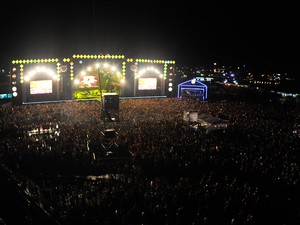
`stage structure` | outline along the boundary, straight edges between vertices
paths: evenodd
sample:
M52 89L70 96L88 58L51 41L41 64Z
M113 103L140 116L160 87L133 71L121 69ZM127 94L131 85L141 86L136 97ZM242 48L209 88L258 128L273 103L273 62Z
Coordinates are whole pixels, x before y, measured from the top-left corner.
M11 82L13 94L13 102L23 102L44 101L59 100L61 96L61 88L60 84L61 76L59 65L59 61L56 57L51 59L37 60L31 60L13 61L13 67L11 73Z
M102 55L98 57L99 56L94 56L74 55L72 60L70 59L65 59L66 62L73 66L73 70L70 74L70 78L73 82L72 89L72 99L101 99L102 93L117 93L118 95L122 95L125 82L126 75L126 71L123 66L125 58L123 55L107 56Z
M119 95L116 93L103 93L102 100L103 98L102 105L101 120L103 124L103 129L99 138L100 141L99 144L90 148L93 156L92 160L92 164L96 165L107 164L105 165L112 164L122 164L130 161L132 156L126 145L121 141L120 141L118 137L118 133L120 130L119 121L120 123L119 110Z
M205 100L207 99L208 89L207 85L195 79L191 79L191 80L186 81L179 84L178 87L178 98L184 98L182 97L193 98L202 98L200 99Z
M102 102L101 120L103 123L104 130L100 133L102 134L101 141L102 139L100 148L93 150L94 152L94 162L99 162L99 159L103 158L103 153L107 156L118 156L116 155L122 156L118 153L120 153L120 147L118 143L116 141L116 137L118 136L118 132L116 129L119 122L119 95L115 93L106 93L102 94L101 92L103 101Z
M27 59L13 60L11 68L11 85L13 93L12 99L13 103L20 104L30 102L40 102L62 100L97 99L101 99L101 93L117 93L120 97L159 96L173 96L173 79L175 68L175 61L171 60L164 60L128 58L123 55L102 55L88 55L76 54L71 57L61 58L37 59Z

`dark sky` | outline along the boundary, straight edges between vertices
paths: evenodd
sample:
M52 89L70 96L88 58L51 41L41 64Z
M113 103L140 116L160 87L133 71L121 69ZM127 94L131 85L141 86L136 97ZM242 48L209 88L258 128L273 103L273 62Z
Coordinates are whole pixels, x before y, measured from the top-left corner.
M102 1L96 0L74 1L36 1L16 3L9 2L1 6L2 10L0 17L2 25L0 52L0 65L9 63L12 59L68 57L74 54L122 54L127 57L140 58L167 59L175 60L178 65L211 65L214 61L221 65L244 65L255 70L298 73L299 37L298 30L299 18L296 5L289 5L283 1L283 3L259 4L243 1L237 4L226 1L197 1L193 0L179 1L158 1L116 0Z

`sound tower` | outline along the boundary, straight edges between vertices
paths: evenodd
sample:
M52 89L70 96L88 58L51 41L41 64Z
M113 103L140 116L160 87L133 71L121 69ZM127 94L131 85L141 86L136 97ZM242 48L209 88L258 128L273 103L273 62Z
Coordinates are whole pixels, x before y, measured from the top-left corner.
M103 114L104 119L108 122L119 122L119 95L115 93L107 93L103 94L103 110L104 116Z

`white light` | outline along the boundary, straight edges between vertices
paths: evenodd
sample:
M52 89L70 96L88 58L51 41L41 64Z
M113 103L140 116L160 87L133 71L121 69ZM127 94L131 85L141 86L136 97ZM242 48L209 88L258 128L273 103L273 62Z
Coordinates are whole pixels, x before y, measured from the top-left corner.
M55 74L52 70L48 69L46 69L45 72L50 75L53 76L55 76Z
M19 94L17 92L13 92L13 96L15 97Z
M27 77L27 79L25 76L25 80L28 81L34 76L38 73L42 72L48 74L46 75L50 75L53 79L57 79L57 74L50 69L45 67L36 67L35 69L28 72Z
M28 74L29 77L31 77L35 75L36 73L36 71L32 70L34 71L30 71Z
M97 62L95 65L96 68L99 68L100 66L99 62L98 64Z
M75 85L77 85L81 82L77 79L75 79L74 82Z
M148 71L151 71L157 74L161 77L163 77L163 76L159 71L159 70L155 68L153 66L149 67L142 69L137 73L141 76Z
M194 80L193 78L191 81L192 84L195 84L196 82L195 78Z
M171 88L173 84L171 83L169 83L169 85Z
M172 87L169 87L168 90L170 93L172 91Z
M42 67L36 67L36 69L34 69L38 72L42 71Z
M12 91L15 92L17 91L17 87L13 86L15 87L12 87Z

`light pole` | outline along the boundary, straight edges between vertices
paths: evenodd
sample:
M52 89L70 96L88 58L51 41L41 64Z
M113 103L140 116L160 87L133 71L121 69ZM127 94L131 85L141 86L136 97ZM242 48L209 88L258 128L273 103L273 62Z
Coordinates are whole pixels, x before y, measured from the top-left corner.
M101 82L102 84L101 80L101 76L99 67L97 67L97 71L98 79L99 85L98 83L99 87L101 102L103 100L102 97L103 99L102 94L102 86Z
M159 74L160 80L161 85L160 83L161 87L161 95L164 95L164 84L163 80L164 82L163 75L161 74Z
M105 115L104 110L104 102L102 90L101 74L100 67L100 63L99 65L97 62L96 67L98 78L98 82L100 94L101 102L102 109L101 110L101 119L103 120L104 124L104 128L106 129Z

